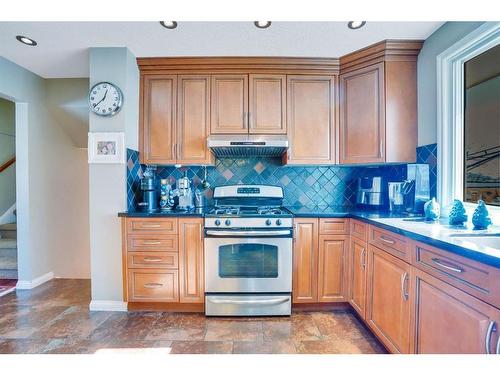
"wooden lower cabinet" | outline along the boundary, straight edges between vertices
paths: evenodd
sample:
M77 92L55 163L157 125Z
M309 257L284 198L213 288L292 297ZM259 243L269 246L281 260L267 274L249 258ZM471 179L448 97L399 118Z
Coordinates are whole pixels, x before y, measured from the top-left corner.
M294 219L294 225L293 264L293 278L292 299L293 303L313 303L318 301L318 289L317 285L318 275L318 219L312 218Z
M319 235L319 242L318 277L318 302L341 302L345 301L347 293L348 261L348 235Z
M128 286L129 302L179 302L178 274L178 270L165 270L143 269L129 269Z
M204 303L204 258L203 235L203 220L196 218L183 218L179 220L179 274L180 302L199 303Z
M366 311L366 285L367 263L367 243L354 237L351 237L349 251L349 263L350 267L349 278L349 301L351 305L363 319L365 319Z
M414 353L441 353L445 354L464 353L474 354L481 353L487 353L488 348L491 353L495 353L499 339L500 321L500 310L495 308L424 272L415 269L415 289L416 293L415 306L415 330Z
M410 353L410 343L412 338L411 329L411 314L412 298L416 297L412 294L411 266L403 261L374 246L369 245L368 252L367 295L366 322L369 326L389 350L394 353Z

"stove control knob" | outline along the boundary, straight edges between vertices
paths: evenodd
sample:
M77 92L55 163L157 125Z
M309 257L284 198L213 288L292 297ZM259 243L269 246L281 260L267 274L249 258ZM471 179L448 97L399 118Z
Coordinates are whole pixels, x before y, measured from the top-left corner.
M228 218L225 222L226 227L227 226L230 226L231 224L231 222Z
M269 219L268 218L265 222L266 225L269 226L272 224L271 220Z
M276 225L280 226L282 223L281 219L277 219L276 221Z
M215 221L215 225L218 226L220 226L221 222L219 219L216 219Z

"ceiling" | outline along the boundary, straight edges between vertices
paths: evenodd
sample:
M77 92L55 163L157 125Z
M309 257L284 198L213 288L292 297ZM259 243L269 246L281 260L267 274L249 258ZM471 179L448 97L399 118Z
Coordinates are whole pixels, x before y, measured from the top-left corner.
M444 23L442 22L369 22L360 30L349 30L346 22L275 22L267 29L257 29L252 22L180 22L175 30L164 29L158 22L0 22L0 55L45 78L60 78L89 77L88 47L128 47L136 57L167 56L280 56L337 57L385 39L425 39ZM26 36L37 41L38 45L34 47L23 45L15 39L16 34Z

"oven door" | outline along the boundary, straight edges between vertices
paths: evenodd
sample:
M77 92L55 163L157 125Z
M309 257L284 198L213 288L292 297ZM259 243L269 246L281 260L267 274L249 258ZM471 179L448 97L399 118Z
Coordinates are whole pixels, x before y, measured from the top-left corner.
M225 231L213 231L207 230L205 238L205 289L207 293L290 293L292 288L292 240L291 235L274 236L261 231L251 237L245 237L248 233Z

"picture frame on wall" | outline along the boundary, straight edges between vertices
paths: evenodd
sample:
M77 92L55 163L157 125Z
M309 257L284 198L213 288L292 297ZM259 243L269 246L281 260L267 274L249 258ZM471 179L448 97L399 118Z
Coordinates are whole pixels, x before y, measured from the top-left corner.
M91 133L88 133L88 164L125 164L126 154L125 156L124 137L124 132L95 132Z

